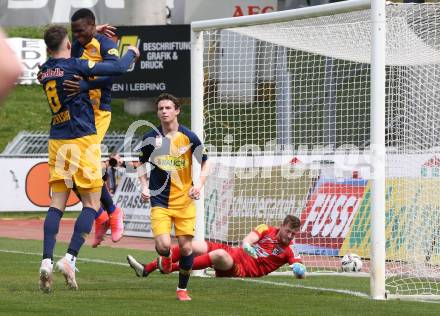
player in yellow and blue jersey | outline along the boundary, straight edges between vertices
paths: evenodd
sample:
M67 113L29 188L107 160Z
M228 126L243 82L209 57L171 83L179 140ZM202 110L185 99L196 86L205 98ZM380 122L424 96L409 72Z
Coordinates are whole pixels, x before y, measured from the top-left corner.
M72 45L72 57L75 57L96 62L107 61L111 61L115 62L119 60L119 55L116 43L106 36L98 33L93 12L88 9L79 9L71 16L71 28L74 39ZM111 122L111 93L112 77L93 77L86 80L74 81L66 81L66 88L68 91L83 92L88 92L91 100L95 117L95 122L99 143L102 142ZM110 226L112 241L117 242L122 238L124 225L123 224L123 211L114 204L113 200L106 187L103 185L101 195L101 202L104 209L101 208L96 215L95 228L95 237L92 246L97 247L102 241L108 229Z
M70 96L64 91L63 84L64 80L72 80L78 74L84 77L99 75L119 75L126 71L139 54L137 48L132 47L126 55L116 63L112 62L96 63L92 61L71 58L71 45L67 35L67 29L61 26L52 26L45 31L44 38L48 51L51 56L41 67L41 79L52 114L49 141L49 168L50 176L49 181L52 192L51 204L44 223L44 241L43 258L40 269L40 288L45 292L51 291L53 264L53 250L55 246L60 221L71 189L75 185L81 195L83 208L75 223L74 230L68 250L65 256L57 262L57 267L63 274L69 287L73 289L78 289L75 277L75 261L80 249L92 227L95 215L99 208L102 184L100 162L100 148L96 131L93 110L88 93L82 93Z
M176 294L179 300L191 300L186 291L194 257L192 250L192 240L195 230L195 216L196 211L193 199L199 199L201 189L205 182L208 171L207 156L197 135L187 128L178 123L178 116L180 112L180 104L177 98L166 93L159 96L156 101L158 116L160 120L160 126L144 135L143 140L143 146L140 153L140 161L143 165L139 170L145 174L139 177L142 185L142 198L146 201L151 200L151 224L157 253L161 256L159 260L159 267L163 273L170 273L172 264L171 241L170 233L173 222L180 251L180 261L179 282ZM201 175L197 182L193 185L192 172L193 156L201 162L202 170ZM142 170L147 162L152 166L150 174Z

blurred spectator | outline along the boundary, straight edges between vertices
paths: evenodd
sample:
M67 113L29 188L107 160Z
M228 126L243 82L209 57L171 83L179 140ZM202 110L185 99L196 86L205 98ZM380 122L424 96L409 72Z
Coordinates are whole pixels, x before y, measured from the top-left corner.
M0 105L4 99L15 85L16 81L21 74L22 70L20 62L17 58L12 50L6 42L6 38L3 32L0 27L0 79Z
M118 152L111 154L108 159L103 164L103 179L107 188L111 195L115 194L117 187L123 176L125 175L127 166L129 166L136 169L138 162L125 162L122 158Z
M112 196L114 195L118 184L120 180L125 173L125 169L126 165L122 159L119 153L113 153L108 157L110 158L103 163L103 180L105 181L105 185Z

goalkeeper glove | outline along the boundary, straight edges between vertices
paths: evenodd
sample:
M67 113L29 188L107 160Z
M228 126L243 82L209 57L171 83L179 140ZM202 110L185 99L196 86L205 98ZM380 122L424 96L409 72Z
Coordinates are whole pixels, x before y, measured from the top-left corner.
M259 258L258 257L255 249L248 243L244 243L242 247L243 249L247 254L255 259Z

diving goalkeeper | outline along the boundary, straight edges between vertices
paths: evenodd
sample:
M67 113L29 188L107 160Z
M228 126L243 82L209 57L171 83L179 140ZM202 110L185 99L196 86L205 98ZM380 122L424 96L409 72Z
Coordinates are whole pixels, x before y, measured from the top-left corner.
M206 241L201 242L197 241L193 241L193 250L195 257L193 265L193 270L204 269L210 267L214 268L217 277L262 277L276 270L286 263L290 265L303 262L301 257L294 252L294 238L300 229L300 221L298 217L291 215L287 215L284 219L280 227L275 227L264 224L259 225L244 238L241 247L232 247L224 244ZM132 256L128 255L127 259L130 266L139 277L145 277L155 270L159 268L157 259L145 265L138 262ZM178 263L180 254L178 250L178 246L173 246L176 248L172 250L172 271L179 271L180 268ZM305 273L295 273L297 278L301 278L305 277Z

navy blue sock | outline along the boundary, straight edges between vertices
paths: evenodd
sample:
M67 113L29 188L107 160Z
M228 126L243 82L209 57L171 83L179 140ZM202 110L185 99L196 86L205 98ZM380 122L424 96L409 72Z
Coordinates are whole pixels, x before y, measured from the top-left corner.
M85 206L82 210L75 223L73 236L72 236L70 244L67 253L68 253L76 257L78 256L78 253L85 240L85 238L90 232L92 228L95 218L96 211L93 209Z
M169 257L171 253L171 251L169 247L165 252L158 252L160 251L156 248L158 247L155 247L157 254L159 254L161 256L165 257Z
M101 196L101 200L100 200L104 208L107 212L109 214L113 213L116 207L113 202L113 200L105 185L102 188Z
M104 210L101 206L100 208L97 213L96 211L95 214L95 219L96 219L101 215Z
M186 289L190 276L193 263L194 259L194 256L192 252L190 255L186 256L181 255L179 262L180 269L179 272L179 280L178 287L181 289Z
M56 236L59 230L60 221L63 215L62 211L51 206L48 210L44 223L44 238L43 255L43 259L49 258L53 260L53 251L55 246L56 240Z

